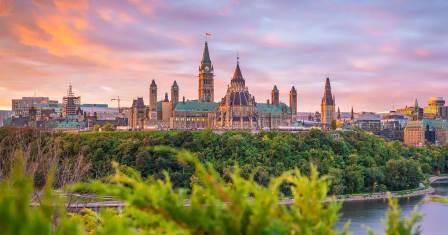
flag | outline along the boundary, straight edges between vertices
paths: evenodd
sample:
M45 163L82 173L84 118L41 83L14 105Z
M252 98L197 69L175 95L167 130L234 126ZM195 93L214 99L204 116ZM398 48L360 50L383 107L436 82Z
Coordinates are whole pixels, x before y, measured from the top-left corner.
M211 36L212 34L208 32L206 32L206 36Z

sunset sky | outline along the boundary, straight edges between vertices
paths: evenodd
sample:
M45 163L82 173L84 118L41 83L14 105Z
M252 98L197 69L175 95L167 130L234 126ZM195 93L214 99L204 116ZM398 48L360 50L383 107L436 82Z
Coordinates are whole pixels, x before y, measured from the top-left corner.
M124 99L123 104L128 106L134 97L143 96L148 103L148 90L151 79L157 80L160 99L176 79L183 97L197 99L197 74L204 44L204 32L212 33L209 43L211 57L215 70L215 100L220 100L231 77L239 53L242 72L250 91L259 102L266 102L275 83L280 88L282 102L287 102L289 90L293 84L299 92L299 111L317 111L323 94L325 77L330 76L337 105L345 112L353 105L356 111L384 111L411 104L417 97L422 104L431 96L448 97L448 1L407 1L403 0L365 1L329 1L212 1L79 0L0 0L0 109L10 109L12 98L37 95L61 100L70 82L73 86L75 93L81 96L83 103L107 103L117 105L109 100L118 95Z

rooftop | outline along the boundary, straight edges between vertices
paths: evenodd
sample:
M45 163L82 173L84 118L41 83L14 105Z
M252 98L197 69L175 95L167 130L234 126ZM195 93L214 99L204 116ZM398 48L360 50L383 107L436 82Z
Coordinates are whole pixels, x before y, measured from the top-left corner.
M189 101L181 102L177 103L176 108L175 106L175 111L180 112L211 112L216 111L219 105L219 103L211 102L204 102L195 100L193 101Z

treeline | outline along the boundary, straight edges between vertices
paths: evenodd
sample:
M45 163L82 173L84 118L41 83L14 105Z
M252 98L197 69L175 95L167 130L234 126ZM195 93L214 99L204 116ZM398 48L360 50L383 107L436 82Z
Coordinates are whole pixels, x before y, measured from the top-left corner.
M342 194L401 190L415 188L424 180L424 174L437 174L447 172L448 146L427 146L420 148L408 147L399 142L393 142L359 131L335 132L326 133L316 130L300 133L289 133L263 132L256 134L229 131L220 135L208 130L194 132L186 131L142 132L96 132L76 134L59 134L39 133L30 129L21 129L1 128L0 133L0 164L10 161L11 153L18 147L23 148L32 160L35 154L57 155L58 162L72 163L68 169L86 169L83 164L88 165L88 169L75 179L100 178L112 174L112 161L135 168L144 176L154 176L162 179L164 170L168 172L175 187L190 188L195 179L193 166L178 161L173 153L156 147L160 145L193 151L201 162L211 164L224 178L228 178L228 171L237 164L244 178L252 175L259 184L267 185L271 178L280 175L285 171L297 168L304 174L309 174L311 164L316 166L320 175L327 175L331 176L330 192L334 194ZM8 167L3 167L2 171L5 176ZM82 157L87 162L76 160Z

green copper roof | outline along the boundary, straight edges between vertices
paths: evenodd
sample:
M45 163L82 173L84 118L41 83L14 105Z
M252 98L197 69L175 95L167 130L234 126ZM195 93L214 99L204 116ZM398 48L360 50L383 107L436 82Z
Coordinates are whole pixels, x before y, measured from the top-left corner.
M187 101L183 102L178 102L175 108L175 111L180 112L212 112L216 111L219 105L219 103L212 102L192 101Z
M257 103L256 106L259 111L266 113L282 113L284 108L285 108L288 113L290 112L290 109L286 104L282 103L278 104L280 105L275 105L263 103Z
M205 46L204 48L202 60L201 62L203 63L210 64L211 62L209 54L208 45L207 41L206 43L205 41Z

